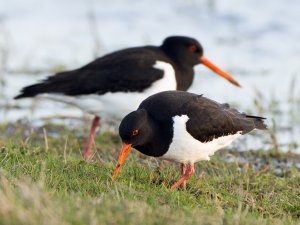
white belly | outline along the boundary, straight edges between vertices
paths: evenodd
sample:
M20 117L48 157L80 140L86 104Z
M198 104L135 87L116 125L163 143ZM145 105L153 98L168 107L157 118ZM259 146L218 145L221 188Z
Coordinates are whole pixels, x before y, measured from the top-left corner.
M174 125L173 124L174 132L173 139L168 151L162 157L162 158L178 162L193 163L202 160L210 160L210 156L211 156L218 150L230 144L234 140L240 136L241 136L241 132L237 132L236 134L230 135L225 136L214 139L212 141L203 143L192 137L186 130L186 123L189 119L187 115L183 115L181 116L177 116L173 117Z
M136 110L142 100L147 96L143 94L137 93L108 93L104 95L89 94L91 95L68 96L57 94L43 94L38 97L41 97L51 99L57 101L63 102L77 107L88 113L98 116L105 119L107 118L114 119L121 119L131 111Z
M177 86L174 68L169 64L161 61L157 61L153 66L154 68L159 69L164 71L164 75L163 78L155 82L147 89L142 92L131 92L125 93L123 92L107 93L103 95L92 94L86 95L69 96L61 94L42 94L38 96L41 97L50 99L62 102L78 107L84 111L103 118L117 119L121 119L129 113L137 109L140 103L146 98L156 93L163 91L172 90L176 90Z

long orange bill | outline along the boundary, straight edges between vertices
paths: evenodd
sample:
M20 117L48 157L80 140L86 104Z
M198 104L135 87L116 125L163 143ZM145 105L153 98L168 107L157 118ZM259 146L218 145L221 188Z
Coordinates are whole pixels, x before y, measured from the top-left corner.
M233 84L239 87L241 87L241 85L228 73L224 71L211 62L209 59L204 56L203 56L201 57L200 58L200 62L204 65L209 68L213 71L221 76L226 79Z
M120 171L120 169L127 156L131 149L132 144L123 144L121 152L119 156L118 163L115 170L113 175L112 180L115 180L118 175Z

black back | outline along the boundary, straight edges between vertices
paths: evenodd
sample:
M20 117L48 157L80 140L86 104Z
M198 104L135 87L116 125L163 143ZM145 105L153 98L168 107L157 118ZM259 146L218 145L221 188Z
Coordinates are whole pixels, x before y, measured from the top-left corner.
M152 67L155 63L158 54L166 61L168 59L162 55L157 49L150 47L146 47L142 48L134 48L123 50L106 55L78 69L59 73L53 76L51 76L39 83L24 88L21 95L20 95L15 98L30 97L43 93L59 93L72 96L86 94L103 94L109 92L140 92L149 87L150 87L153 82L163 77L163 71Z

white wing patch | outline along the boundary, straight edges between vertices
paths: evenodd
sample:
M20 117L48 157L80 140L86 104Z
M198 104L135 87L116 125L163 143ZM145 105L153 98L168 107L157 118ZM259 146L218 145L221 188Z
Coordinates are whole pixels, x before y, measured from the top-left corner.
M178 162L193 163L202 160L210 160L210 156L211 156L218 150L232 143L232 141L242 135L240 131L235 134L231 135L224 136L211 140L213 141L203 143L194 138L187 132L186 127L186 123L190 118L186 115L178 116L173 117L174 125L173 124L174 132L172 142L168 150L162 157L162 158Z

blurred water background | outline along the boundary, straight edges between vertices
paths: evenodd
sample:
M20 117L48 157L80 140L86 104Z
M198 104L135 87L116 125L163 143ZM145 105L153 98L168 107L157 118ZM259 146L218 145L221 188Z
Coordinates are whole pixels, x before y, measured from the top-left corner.
M242 85L242 89L236 88L201 65L196 67L196 76L190 91L201 94L221 102L227 102L243 111L267 117L270 131L253 138L242 139L236 146L240 149L261 148L272 146L281 150L299 152L300 136L300 79L299 75L300 67L300 1L296 0L225 0L145 0L141 1L123 0L86 0L25 0L0 1L0 123L13 123L17 121L30 121L33 125L41 126L46 119L65 117L76 119L83 116L81 111L67 105L49 101L26 100L16 101L12 99L22 87L42 79L58 71L77 68L106 53L126 47L151 44L159 46L164 38L171 35L181 35L192 36L201 42L205 50L205 55L226 71L230 72ZM73 124L72 120L62 120L56 119L52 122Z

